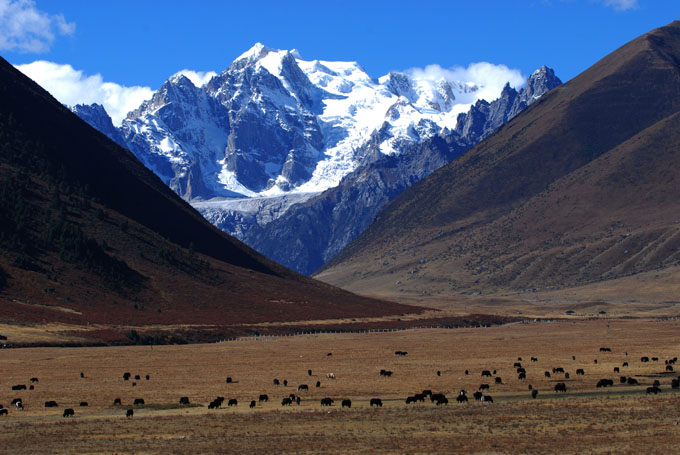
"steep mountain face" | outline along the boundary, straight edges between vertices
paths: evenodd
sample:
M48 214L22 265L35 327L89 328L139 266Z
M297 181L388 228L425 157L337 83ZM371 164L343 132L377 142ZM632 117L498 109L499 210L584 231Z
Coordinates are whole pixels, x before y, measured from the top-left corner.
M445 164L468 147L458 142L455 135L450 135L445 139L437 136L398 155L382 156L373 163L361 167L343 179L337 187L328 190L306 202L295 205L278 218L267 224L251 228L244 237L247 244L255 245L264 254L304 274L310 274L339 252L346 245L368 227L377 212L403 190Z
M301 320L400 313L412 309L356 296L292 272L271 261L208 223L126 150L86 124L4 60L0 59L0 300L0 316L3 321L19 322L133 325L158 324L206 324L225 325L252 322Z
M373 225L317 274L320 279L355 290L392 295L402 292L424 294L445 294L579 285L680 264L680 229L677 217L680 178L672 171L680 162L678 124L680 114L680 21L642 36L620 48L571 81L551 91L480 144L404 192L378 215Z
M459 114L457 129L403 149L400 154L384 155L378 157L374 162L361 166L343 179L338 186L310 199L306 202L294 205L279 217L268 223L261 223L247 231L243 237L244 241L272 259L305 274L310 274L341 251L344 247L367 228L381 208L407 188L462 154L474 144L491 134L528 105L539 99L542 94L562 84L550 68L542 67L531 75L525 88L517 92L507 84L500 98L489 103L480 99L468 113ZM210 219L205 210L199 208L202 214Z
M151 100L145 102L136 110L131 112L123 124L121 130L129 149L150 169L164 181L174 191L185 199L217 195L230 196L235 194L220 185L215 176L220 170L219 160L223 158L223 152L229 136L230 126L227 109L204 91L194 86L192 82L181 74L170 79L154 94Z

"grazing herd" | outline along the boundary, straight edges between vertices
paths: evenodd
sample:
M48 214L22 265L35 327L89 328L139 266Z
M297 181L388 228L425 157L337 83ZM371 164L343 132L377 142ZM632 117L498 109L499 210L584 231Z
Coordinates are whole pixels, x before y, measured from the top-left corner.
M208 405L208 409L215 409L220 408L225 399L224 397L217 397Z
M481 383L478 388L472 395L475 400L487 404L494 402L493 396L484 393L491 390L492 385L504 385L503 381L495 369L481 369L481 378L493 378L493 381ZM431 389L426 389L406 397L405 404L410 405L425 403L426 399L436 406L446 406L450 401L444 393L433 393ZM563 367L553 367L543 372L545 377L555 381L553 388L555 393L567 393L567 383L560 380L570 380L570 372ZM238 407L238 398L233 398L217 397L208 404L208 410L219 409L227 400L227 407ZM521 362L523 358L519 357L513 366L519 380L527 380L529 374ZM292 393L281 399L281 406L301 405L301 396ZM30 385L29 389L25 384L16 384L11 386L11 391L33 390L39 382L37 376L29 379ZM249 408L253 409L269 400L268 394L260 394L258 398L249 400ZM656 375L663 378L673 371L673 366L677 361L677 357L665 360L665 372ZM646 390L646 394L656 395L662 392L660 380L655 380ZM619 377L619 384L624 385L640 385L639 380L628 375ZM595 385L596 388L614 387L615 379L600 378ZM460 390L456 397L456 402L463 404L468 403L468 391ZM333 398L326 396L319 401L321 407L332 407L336 403ZM379 408L383 407L383 399L375 397L369 399L369 406ZM21 398L16 398L10 403L20 411L24 409L25 403ZM133 376L130 372L125 372L122 377L125 382L133 378L137 381L141 381L142 376L138 374ZM64 418L75 417L77 412L72 408L65 408L62 414ZM309 393L310 388L308 384L297 384L297 393ZM352 400L344 397L341 401L341 408L352 409ZM182 395L179 399L179 406L191 406L190 398ZM680 376L671 379L670 385L672 389L680 389ZM537 399L540 392L529 383L528 387L532 399ZM386 378L392 378L394 374L392 370L380 369L379 375ZM644 356L640 358L640 363L659 362L659 358ZM44 401L44 408L58 408L59 404L54 400ZM275 378L272 383L276 386L288 387L288 381ZM621 369L630 368L627 360L612 370L616 373L620 373ZM142 407L146 405L144 398L135 398L132 406ZM575 372L577 376L586 376L585 368L576 368ZM328 372L325 378L331 381L336 381L336 373ZM9 411L0 404L0 416L9 416ZM134 417L134 410L130 408L124 412L127 419ZM122 406L122 398L115 398L112 406ZM408 353L404 351L395 351L395 356L405 357ZM611 348L602 347L600 353L612 353ZM230 384L238 383L228 376L225 383ZM80 401L80 407L88 407L88 401ZM533 363L539 362L538 358L532 356L529 360ZM307 377L313 376L312 369L307 369ZM316 381L316 387L321 388L321 381ZM471 370L465 369L464 374L469 375ZM441 371L437 370L435 375L441 377ZM150 375L146 374L145 380L150 381ZM399 380L400 376L393 380Z

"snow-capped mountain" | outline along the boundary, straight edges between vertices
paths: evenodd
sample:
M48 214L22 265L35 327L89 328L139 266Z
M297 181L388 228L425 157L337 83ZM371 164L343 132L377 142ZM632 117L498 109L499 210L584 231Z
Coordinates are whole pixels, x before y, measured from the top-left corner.
M276 50L258 44L239 57L224 71L202 87L195 87L187 77L177 76L167 81L150 100L128 115L122 126L123 133L133 152L182 196L188 199L240 195L249 197L270 196L295 192L318 192L337 185L342 177L354 170L366 157L360 152L373 133L379 133L377 149L381 154L398 153L406 145L420 142L446 128L453 129L457 122L457 115L468 110L477 97L475 93L479 87L474 82L418 79L394 72L375 80L356 62L304 61L296 51Z
M472 145L490 134L547 90L560 83L549 68L544 67L536 71L520 91L507 84L497 101L483 100L480 94L490 92L481 81L462 81L415 72L392 72L378 79L373 78L356 62L305 61L296 51L274 50L259 43L239 57L225 70L199 88L183 75L174 75L147 101L128 115L119 129L114 128L101 117L102 107L77 106L74 111L86 121L128 148L178 194L189 201L211 222L227 232L247 241L261 237L260 228L279 218L292 207L339 185L343 178L353 173L361 174L382 157L397 156L434 137L454 135L458 150ZM406 169L419 168L411 175L401 176L398 187L385 186L385 194L369 199L381 202L371 209L369 219L404 183L413 182L435 169L448 155L444 154L427 165L419 166L417 157L408 157ZM322 247L324 257L340 248L364 228L367 218L362 215L361 227L355 226L330 248ZM297 270L311 271L285 261L281 261Z

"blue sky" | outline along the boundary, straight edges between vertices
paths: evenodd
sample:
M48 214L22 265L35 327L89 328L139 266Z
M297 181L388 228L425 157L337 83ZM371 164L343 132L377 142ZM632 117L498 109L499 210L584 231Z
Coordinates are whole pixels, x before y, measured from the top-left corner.
M84 78L97 75L101 83L111 82L126 87L136 86L156 89L171 75L181 70L221 71L257 41L278 49L297 49L306 60L356 60L374 77L391 71L438 64L446 68L484 61L517 69L525 76L543 64L553 67L564 81L570 79L613 50L639 35L680 18L680 0L595 0L439 1L421 0L380 2L372 1L231 1L119 0L113 2L78 0L0 0L0 54L16 66L42 60L70 66Z

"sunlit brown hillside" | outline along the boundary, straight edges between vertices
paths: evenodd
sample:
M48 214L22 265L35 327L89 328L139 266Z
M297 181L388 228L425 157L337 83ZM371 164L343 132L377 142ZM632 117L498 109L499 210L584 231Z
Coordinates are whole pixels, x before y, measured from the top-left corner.
M550 92L478 146L408 190L382 211L370 229L316 275L325 281L350 289L384 295L415 294L453 294L464 292L557 288L586 284L676 266L680 260L680 178L676 171L680 165L680 21L641 36L612 53L577 77Z

